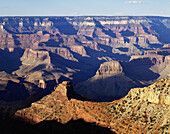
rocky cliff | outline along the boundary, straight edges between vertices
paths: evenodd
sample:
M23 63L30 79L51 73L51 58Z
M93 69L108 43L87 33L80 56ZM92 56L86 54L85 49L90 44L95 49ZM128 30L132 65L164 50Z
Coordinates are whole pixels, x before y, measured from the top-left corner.
M108 128L113 132L118 133L169 133L169 79L164 79L148 87L142 88L130 89L134 87L143 87L163 78L170 78L170 60L169 56L170 32L170 18L166 17L133 17L89 16L78 16L76 17L0 17L0 98L0 118L5 113L5 117L15 113L15 117L22 119L42 127L49 121L52 127L55 126L51 121L67 124L76 120L82 119L86 122L94 123L96 125ZM108 101L117 100L112 102L100 102L80 101L86 98L97 101ZM67 81L71 81L75 85L75 89L81 96L73 91L73 86ZM59 86L54 89L55 84Z
M153 73L160 74L157 77L157 79L166 78L170 77L169 76L169 60L168 56L169 58L170 49L168 48L158 48L160 49L150 51L146 51L144 55L134 56L131 57L129 65L131 64L131 69L132 68L133 68L132 66L137 66L134 64L142 64L139 66L143 66L148 65L150 71L155 72ZM128 68L127 66L126 68ZM147 75L146 73L145 75Z
M50 85L54 87L54 85L60 83L65 80L69 80L75 85L79 84L91 78L92 86L94 90L95 85L92 83L99 80L100 84L105 78L106 83L115 83L110 85L111 87L118 89L121 84L116 85L117 81L119 83L124 80L133 85L132 87L137 84L139 86L150 84L159 77L159 79L169 77L168 72L169 68L168 63L169 48L170 39L169 41L170 29L169 23L170 18L162 17L127 17L95 16L97 17L89 16L79 16L75 17L0 17L0 62L2 63L0 66L0 71L5 71L10 74L12 74L36 85L44 88ZM115 66L113 65L104 65L113 63L109 61L114 61ZM110 82L113 76L116 82ZM131 58L130 63L123 63L127 61ZM105 91L105 84L101 86ZM120 63L119 67L117 69L117 64ZM109 85L107 89L111 89ZM147 76L142 75L147 73ZM135 55L142 55L141 57ZM115 78L114 75L118 75ZM134 84L130 83L133 81ZM121 61L118 63L116 61Z
M47 51L37 51L30 49L26 49L22 57L21 58L22 64L25 65L31 65L33 66L35 64L50 64L51 62L50 55L49 57L49 52Z
M60 122L64 124L68 122L69 120L74 119L72 120L82 119L87 122L91 122L95 123L100 126L109 128L112 131L116 133L169 133L170 131L169 120L170 122L170 100L169 95L170 79L163 79L159 81L148 87L131 89L129 93L124 97L122 99L111 102L107 102L103 103L96 102L82 101L74 99L68 100L66 93L70 90L70 83L64 82L57 87L53 93L44 97L40 100L34 103L30 107L20 110L15 113L15 117L35 124L47 120L54 120Z
M109 62L105 62L102 64L101 64L99 69L97 70L96 75L104 75L102 74L108 75L106 74L111 75L121 73L123 72L123 69L118 61L113 61Z
M168 21L169 23L169 18L157 17L0 17L1 33L1 48L10 47L15 47L19 46L23 48L40 48L45 46L50 47L56 47L60 45L68 47L72 45L78 45L80 44L89 48L94 49L91 45L95 43L110 46L113 50L111 51L115 52L130 55L135 53L138 54L142 53L143 50L140 48L151 49L155 48L164 43L169 43L170 40L162 34L168 34L169 32Z
M121 65L118 61L111 61L109 62L105 62L102 64L100 66L96 73L96 75L86 81L79 84L75 87L75 91L82 95L83 96L90 99L100 101L109 101L120 98L126 95L130 89L131 87L135 87L138 84L131 79L124 75L123 69Z
M121 98L126 95L131 88L136 87L142 87L146 85L148 85L154 82L163 78L169 78L170 71L169 56L169 52L170 54L169 48L158 48L160 49L145 51L144 55L133 55L128 62L119 61L111 61L102 63L96 73L96 75L84 82L80 83L75 86L75 89L78 93L87 98L100 101L110 101L112 100Z

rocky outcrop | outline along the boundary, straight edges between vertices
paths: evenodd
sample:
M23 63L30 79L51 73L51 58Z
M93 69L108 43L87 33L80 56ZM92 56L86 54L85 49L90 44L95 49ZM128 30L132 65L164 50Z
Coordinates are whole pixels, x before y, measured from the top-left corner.
M0 72L0 79L6 81L4 80L8 80L18 83L21 81L16 78L18 77L7 73L5 71L1 71L3 72Z
M168 85L169 87L169 79L165 79L155 83L148 87L142 88L132 89L128 94L129 97L130 95L132 99L137 98L137 97L144 101L147 101L152 103L159 104L164 105L162 104L169 105L170 105L170 100L169 89Z
M82 101L74 99L68 100L66 93L69 88L66 87L71 84L68 82L64 82L57 87L53 93L44 97L40 100L34 103L30 107L20 110L15 113L15 118L17 118L36 124L42 121L54 120L60 122L64 124L68 122L73 119L74 120L82 119L86 122L92 122L102 127L105 127L116 133L148 133L167 133L170 131L169 128L170 113L169 112L170 108L169 95L169 91L170 79L163 79L159 81L148 87L131 89L129 93L124 97L122 99L111 102L100 103L98 102Z
M1 47L2 49L8 47L13 47L15 44L14 40L12 36L12 34L3 33L5 34L1 34L0 37L0 41Z
M150 56L151 56L154 55L152 56L157 55L165 55L163 56L169 55L170 51L170 48L166 48L162 47L163 48L159 48L155 50L145 51L145 53L143 54Z
M71 90L67 87L71 86L71 82L67 81L65 81L63 82L53 89L57 92L60 92L61 95L65 97L67 97L67 94L68 90Z
M143 59L143 62L145 60L149 60L154 64L160 64L164 63L166 55L169 55L170 51L170 49L166 48L167 49L161 48L160 48L156 50L145 51L144 55L137 55L131 56L130 60L128 61L138 60Z
M86 50L85 50L83 46L77 45L72 45L71 47L70 45L70 50L83 56L87 56Z
M164 44L164 46L162 47L166 48L170 48L170 44Z
M169 49L167 48L159 48L159 49L147 51L143 54L145 55L135 55L130 58L129 62L122 62L122 66L124 70L126 76L127 76L134 80L139 80L142 85L149 84L153 83L154 81L159 80L163 78L169 78L169 72L170 74L169 67L168 57L169 55ZM167 55L167 59L166 57Z
M51 60L49 54L49 52L47 51L38 50L26 49L22 57L21 58L22 64L25 65L31 65L31 66L35 64L41 64L39 63L44 64L51 64Z
M58 79L62 76L64 76L64 72L66 76L69 77L69 75L67 71L63 71L62 69L62 65L58 64L57 58L60 57L56 55L59 55L65 59L71 60L73 61L77 61L69 51L67 48L63 48L59 47L52 50L48 49L48 52L47 50L37 49L39 50L35 49L35 50L27 48L24 53L20 59L22 64L19 69L13 72L13 74L17 75L24 78L28 81L33 83L41 87L45 88L47 85L48 81L54 81L58 82ZM57 66L54 66L53 62L57 63ZM68 68L69 71L73 72L72 69L70 69ZM60 70L58 67L58 66L61 68ZM42 80L44 82L39 82ZM56 61L55 59L56 57Z
M120 98L127 94L128 90L136 85L136 83L134 82L129 78L124 75L123 69L119 61L111 61L109 62L105 62L102 64L100 66L96 73L96 75L86 81L79 84L75 87L76 92L89 99L99 101L109 101Z
M67 48L63 48L61 47L59 48L55 48L55 52L62 57L69 60L78 61L76 58L75 59L73 55Z
M51 92L53 93L44 97L40 100L36 102L31 104L31 109L28 108L23 111L25 112L22 112L22 110L17 111L15 114L15 116L26 119L26 121L33 123L38 123L44 120L44 118L48 118L46 117L49 116L48 119L50 120L54 119L55 120L61 120L62 124L63 123L66 123L73 118L73 113L72 113L74 109L73 109L71 104L68 100L67 93L69 89L70 83L71 82L64 81L64 82L60 84L56 87L54 92ZM40 114L37 110L37 112L34 112L35 109L39 109L44 110L43 113ZM65 112L58 116L54 116L55 111L58 112ZM26 112L30 110L32 111L28 112ZM48 115L46 115L47 113ZM60 118L61 116L61 119Z
M13 74L14 74L25 79L27 81L35 84L41 88L46 88L46 82L50 80L54 80L55 78L55 76L51 74L48 74L47 71L52 70L53 68L51 61L51 58L48 51L42 50L35 50L27 48L24 53L20 59L22 64L18 70L13 72ZM46 76L45 74L46 73Z
M130 60L128 61L136 61L134 60L138 61L137 60L139 61L140 59L141 63L142 64L150 64L148 63L157 64L162 64L164 61L164 56L160 55L154 55L150 56L146 55L142 56L144 55L138 55L134 56L131 56Z
M168 64L166 65L170 64L170 55L166 56L165 57L165 64Z
M45 89L47 85L45 81L43 80L39 80L38 85L40 88Z
M118 99L116 97L120 98L127 94L131 87L132 88L136 86L143 86L148 85L152 83L157 80L159 80L163 78L169 78L170 71L169 70L170 67L169 62L169 49L160 49L147 51L142 55L135 55L131 56L129 62L125 62L121 61L122 62L114 61L106 62L102 63L97 71L95 76L92 77L86 81L78 84L76 85L75 89L78 93L87 98L96 100L100 101L104 100L105 101L109 101L114 99Z
M96 75L111 75L118 74L123 72L123 69L118 61L112 61L108 62L105 62L99 66L101 67L97 70Z

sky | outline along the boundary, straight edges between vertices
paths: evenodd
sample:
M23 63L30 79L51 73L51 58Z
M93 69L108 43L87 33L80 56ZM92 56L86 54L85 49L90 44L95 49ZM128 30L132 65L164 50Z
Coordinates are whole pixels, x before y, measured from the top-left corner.
M161 16L170 17L170 0L117 0L0 0L0 16Z

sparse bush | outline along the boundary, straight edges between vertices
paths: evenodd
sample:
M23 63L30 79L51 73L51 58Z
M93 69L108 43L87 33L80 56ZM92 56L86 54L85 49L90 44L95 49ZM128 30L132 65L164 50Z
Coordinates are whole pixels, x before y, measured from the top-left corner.
M116 110L116 107L112 106L111 108L113 108L113 110Z
M127 103L127 100L123 100L122 102L123 104Z
M122 113L126 111L126 109L121 108L120 110Z
M140 110L141 106L140 107L139 105L138 110Z

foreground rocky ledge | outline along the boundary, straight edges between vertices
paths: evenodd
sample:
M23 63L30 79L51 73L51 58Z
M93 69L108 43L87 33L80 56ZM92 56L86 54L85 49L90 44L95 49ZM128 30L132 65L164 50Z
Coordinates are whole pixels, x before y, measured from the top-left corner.
M95 123L99 126L106 127L112 131L116 133L169 133L170 131L170 79L163 79L148 87L131 89L129 93L122 99L111 102L100 102L102 103L96 102L84 101L73 99L69 100L66 93L70 90L71 84L70 82L64 82L54 89L55 91L36 102L32 103L31 107L26 108L21 110L19 110L15 113L15 117L31 123L35 124L40 122L50 120L48 121L54 120L63 124L67 123L71 120L75 120L82 119L86 122Z

